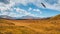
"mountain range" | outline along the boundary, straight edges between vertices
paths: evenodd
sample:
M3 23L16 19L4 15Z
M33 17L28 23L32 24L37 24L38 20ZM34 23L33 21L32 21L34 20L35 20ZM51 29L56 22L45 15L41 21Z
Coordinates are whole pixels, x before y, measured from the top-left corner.
M9 19L38 19L39 17L28 16L18 17L13 17L5 15L0 15L0 18Z
M60 19L60 14L55 16L44 18L39 17L27 16L20 17L16 18L18 17L13 17L5 15L0 15L0 20L1 18L6 19L18 19L16 20L25 19Z

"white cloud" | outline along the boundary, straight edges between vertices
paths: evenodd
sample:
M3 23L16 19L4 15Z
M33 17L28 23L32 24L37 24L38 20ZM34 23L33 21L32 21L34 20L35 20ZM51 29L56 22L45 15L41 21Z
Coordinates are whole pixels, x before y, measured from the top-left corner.
M9 2L11 3L7 4L0 3L0 10L3 11L9 10L13 8L10 7L13 7L15 3L11 1Z
M31 11L37 12L41 14L42 14L42 11L39 9L34 9Z
M16 16L14 17L18 16L22 15L20 16L27 15L34 16L36 15L32 14L29 12L27 12L32 10L33 11L40 12L38 13L42 14L41 10L37 9L34 9L30 8L29 7L28 11L24 10L19 8L11 8L13 7L17 4L20 4L27 5L27 3L32 3L37 6L43 8L43 5L42 7L41 2L45 4L47 9L60 10L60 0L59 0L57 4L52 5L46 2L44 1L46 0L10 0L10 2L11 3L7 4L0 3L0 12L3 12L1 13L0 14L0 15L3 14L4 15L8 15L8 12L9 14L9 11L14 11L14 9L19 13L21 13L19 15L15 13L13 13L11 12L9 15L11 16ZM6 10L7 10L7 11L6 12Z
M7 12L1 12L0 15L7 15L9 13Z
M42 0L44 1L41 0L40 1L42 1L42 3L44 3L44 5L45 5L47 9L57 10L60 11L60 0L57 1L57 3L53 4L53 5L46 2L45 1L46 0ZM36 4L38 7L42 7L43 8L43 6L41 4L41 2L39 2L39 0ZM53 2L56 0L54 0L52 1ZM51 3L51 1L51 0L50 1Z
M24 16L28 15L30 16L34 16L36 15L32 14L29 12L25 10L19 8L15 8L18 13L20 13L20 15Z
M29 11L33 10L32 9L31 6L28 10Z
M33 9L33 11L39 12L41 10L37 9Z
M20 14L29 15L30 13L25 10L18 8L16 8L16 11L20 13Z
M10 9L13 6L19 3L23 4L23 5L27 5L27 3L31 2L30 3L32 3L39 7L45 8L41 5L41 2L45 4L48 9L53 9L53 10L60 10L60 0L58 2L57 4L51 5L51 4L49 4L49 3L45 2L45 0L10 0L10 3L6 5L6 4L2 4L2 3L0 3L0 9L5 10L6 9L7 10L7 9ZM5 7L3 8L3 7ZM4 8L6 8L4 9ZM53 2L53 1L52 1ZM30 10L31 10L31 9Z
M27 15L29 15L33 16L33 14L32 14L29 12L28 12L25 10L18 8L10 8L19 3L21 3L25 5L27 4L27 0L10 0L10 2L11 3L7 4L0 3L0 13L1 11L0 15L8 15L14 17L19 17ZM19 14L12 12L8 12L10 11L14 11L14 9L19 13L21 14Z
M60 4L57 4L51 5L47 3L44 3L47 9L51 9L60 11Z
M28 11L32 11L37 12L41 14L42 14L42 11L39 9L32 9L31 6L28 10Z
M33 3L35 5L42 8L45 8L42 6L41 2L45 4L47 9L59 10L60 11L60 0L57 1L58 3L56 3L52 5L52 4L47 3L46 0L22 0L23 3L22 4L25 4L25 5L30 2ZM52 1L53 3L55 0ZM51 2L51 0L49 0ZM21 0L20 0L21 1ZM21 3L21 2L20 2ZM31 9L30 9L31 10Z

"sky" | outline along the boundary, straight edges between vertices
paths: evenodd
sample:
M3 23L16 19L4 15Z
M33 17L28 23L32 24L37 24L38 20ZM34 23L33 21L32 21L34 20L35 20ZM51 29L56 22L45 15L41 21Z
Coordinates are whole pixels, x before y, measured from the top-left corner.
M49 17L54 16L60 14L60 0L0 0L0 15L5 15L13 17L17 17L17 18L25 16L29 16L38 17ZM42 2L46 7L46 8L41 4Z

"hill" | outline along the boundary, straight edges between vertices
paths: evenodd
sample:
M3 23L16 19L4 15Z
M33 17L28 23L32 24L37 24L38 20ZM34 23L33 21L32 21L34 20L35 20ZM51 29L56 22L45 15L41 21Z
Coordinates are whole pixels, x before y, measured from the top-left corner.
M44 19L40 20L42 19L35 20L37 19L33 20L31 19L29 20L10 20L4 19L0 19L0 34L60 34L60 18L59 20L60 16L60 15L56 15L58 16L47 18L48 19Z
M56 20L60 19L60 14L55 16L54 16L50 19L55 20Z

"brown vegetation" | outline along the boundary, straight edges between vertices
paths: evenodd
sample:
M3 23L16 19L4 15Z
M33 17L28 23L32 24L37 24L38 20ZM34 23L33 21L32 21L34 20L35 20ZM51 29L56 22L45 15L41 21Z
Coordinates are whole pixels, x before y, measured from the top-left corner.
M27 20L10 20L4 19L0 19L0 34L60 34L60 15L58 15L56 16L48 19L38 20L40 19L36 20L31 20L33 19Z

